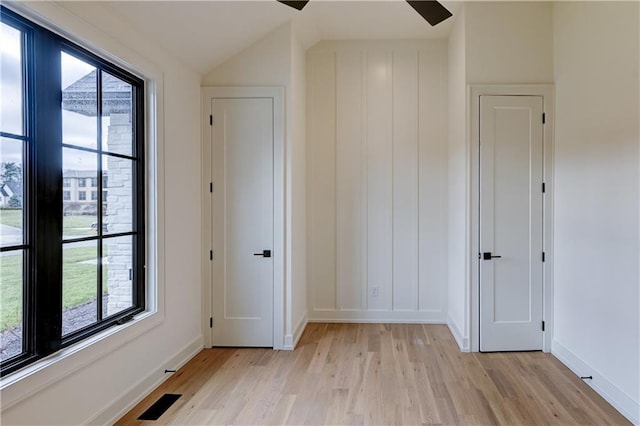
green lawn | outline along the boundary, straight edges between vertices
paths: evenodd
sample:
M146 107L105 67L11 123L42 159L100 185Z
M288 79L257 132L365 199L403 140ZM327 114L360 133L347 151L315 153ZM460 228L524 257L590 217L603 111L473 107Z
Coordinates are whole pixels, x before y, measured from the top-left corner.
M63 310L89 301L96 298L97 272L97 264L81 263L90 260L95 260L97 255L95 247L65 248L63 255ZM0 332L13 327L19 323L22 313L22 257L17 255L5 255L0 258ZM107 266L103 270L103 281L106 285Z
M63 233L65 237L69 237L88 236L95 235L96 231L91 228L91 224L97 221L97 217L89 215L80 215L76 216L63 216ZM18 210L0 209L0 224L7 225L22 229L22 210Z
M95 235L96 231L91 228L91 224L98 221L96 216L63 216L63 233L65 237L70 236L86 236Z
M0 224L8 225L13 227L22 228L22 210L0 209Z

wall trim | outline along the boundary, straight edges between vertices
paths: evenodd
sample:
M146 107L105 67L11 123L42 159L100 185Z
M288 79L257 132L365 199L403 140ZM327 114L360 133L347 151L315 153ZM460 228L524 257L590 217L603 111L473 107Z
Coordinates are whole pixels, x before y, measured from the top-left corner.
M199 336L164 362L162 366L133 385L120 396L108 404L107 408L88 421L87 424L103 425L104 424L113 424L117 421L171 376L163 372L164 367L177 370L183 366L203 349L203 343L202 336Z
M526 95L543 97L543 111L546 115L546 123L543 130L543 178L546 184L546 195L544 199L543 224L544 229L543 246L546 256L543 266L543 319L547 328L543 335L543 352L551 352L553 336L553 296L554 292L553 277L554 254L553 250L554 156L555 93L553 84L520 84L468 85L467 89L468 149L470 153L468 202L470 203L467 209L470 237L467 248L470 272L469 288L470 292L470 306L466 306L467 316L470 320L469 340L471 352L479 352L480 332L479 307L480 302L479 289L479 262L477 254L479 250L479 207L477 194L479 193L479 95Z
M448 313L447 320L446 324L454 338L459 347L462 352L470 352L469 338L464 336L455 322L452 317Z
M579 377L589 375L593 377L593 380L585 380L584 382L592 388L609 403L633 424L640 425L640 403L634 400L610 381L600 374L575 354L556 340L553 340L552 344L551 353L566 366Z
M323 311L315 310L310 313L308 322L361 323L391 323L424 324L446 324L445 314L440 311L381 311L371 310L367 311L361 310L345 310L337 311L331 310Z
M293 333L285 336L285 343L283 349L286 350L294 350L296 347L308 323L307 311L305 311L303 315L294 330Z

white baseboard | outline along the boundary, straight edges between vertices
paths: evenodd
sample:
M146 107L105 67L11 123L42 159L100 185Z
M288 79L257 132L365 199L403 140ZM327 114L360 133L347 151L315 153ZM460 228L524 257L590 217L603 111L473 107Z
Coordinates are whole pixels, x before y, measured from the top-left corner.
M470 352L470 345L469 338L464 337L462 333L453 319L448 314L447 319L447 325L462 352Z
M297 345L305 329L308 322L307 313L306 311L301 317L292 334L285 336L284 350L293 350Z
M366 311L362 310L313 310L309 316L309 322L357 323L423 323L446 324L446 319L444 313L440 311L378 311L370 310Z
M634 425L640 425L640 406L639 402L634 400L590 366L583 361L575 354L555 340L553 340L551 353L578 376L592 376L593 380L585 380L585 383L591 387Z
M184 365L203 349L203 344L202 335L194 340L181 350L176 353L154 371L123 392L122 396L114 400L108 405L106 409L96 415L86 424L96 425L113 424L123 416L172 375L164 373L164 368L177 370Z

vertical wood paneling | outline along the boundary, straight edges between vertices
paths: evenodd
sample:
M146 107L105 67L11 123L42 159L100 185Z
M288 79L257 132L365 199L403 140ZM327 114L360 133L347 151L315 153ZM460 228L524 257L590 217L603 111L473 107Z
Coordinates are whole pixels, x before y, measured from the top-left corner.
M446 58L445 46L435 45L420 50L419 55L420 88L419 101L420 120L419 149L419 189L420 232L419 247L419 290L419 310L443 310L445 305L447 258L447 188L444 184L447 180L447 162L443 159L447 158L447 130L446 126L447 96L446 90L448 86L446 62L440 58ZM465 126L466 122L459 125Z
M363 309L362 290L365 278L363 264L366 260L366 253L361 241L366 237L366 216L362 206L366 201L366 192L362 177L364 171L362 157L363 148L362 121L362 58L360 52L338 52L336 71L336 161L337 183L336 187L337 217L337 280L339 309Z
M307 112L314 120L308 120L307 139L308 143L307 182L309 193L309 257L308 255L310 307L320 310L337 310L336 269L336 150L336 57L335 52L320 52L308 57L308 105Z
M445 321L447 264L447 159L446 132L447 92L447 44L441 41L425 42L324 42L309 50L307 58L309 97L307 114L308 130L308 193L309 247L309 281L313 287L310 318L333 320L372 320ZM374 287L379 296L372 296Z
M418 310L418 237L419 233L418 220L418 97L419 90L418 51L395 51L393 57L393 310Z
M392 94L392 83L391 53L383 51L367 52L366 59L366 129L365 133L367 180L367 248L368 308L376 310L391 309L392 295L392 203L393 198L392 187L393 162L391 138ZM372 292L377 289L377 296Z

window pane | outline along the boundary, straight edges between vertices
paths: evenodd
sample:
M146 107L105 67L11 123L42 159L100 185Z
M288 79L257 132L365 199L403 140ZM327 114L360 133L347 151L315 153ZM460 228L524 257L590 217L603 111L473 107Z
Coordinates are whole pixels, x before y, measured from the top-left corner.
M23 353L22 325L23 313L23 250L0 253L0 360L2 361Z
M63 310L62 314L63 320L62 329L65 336L97 321L97 241L86 241L82 242L63 244Z
M24 202L23 183L23 141L6 138L0 138L0 246L4 247L23 244L23 206Z
M0 22L0 130L7 133L23 135L23 89L22 58L22 34L19 30Z
M97 149L97 73L96 68L62 51L61 57L62 69L61 77L63 118L63 143Z
M94 235L97 231L98 211L98 204L96 200L91 200L91 195L87 194L86 183L97 176L98 155L71 148L63 148L63 180L68 179L70 183L69 190L69 200L63 199L63 239Z
M106 226L106 233L133 232L133 161L108 155L103 156L103 157L103 177L107 184L102 190L108 193L103 209L104 214L103 221Z
M132 156L133 135L132 130L132 86L125 82L103 71L102 76L102 114L103 118L102 125L102 149L105 151Z
M131 235L122 237L110 238L103 239L103 285L108 294L107 303L107 315L110 316L133 306L133 295L132 291L133 287L132 275L133 261L133 248Z

